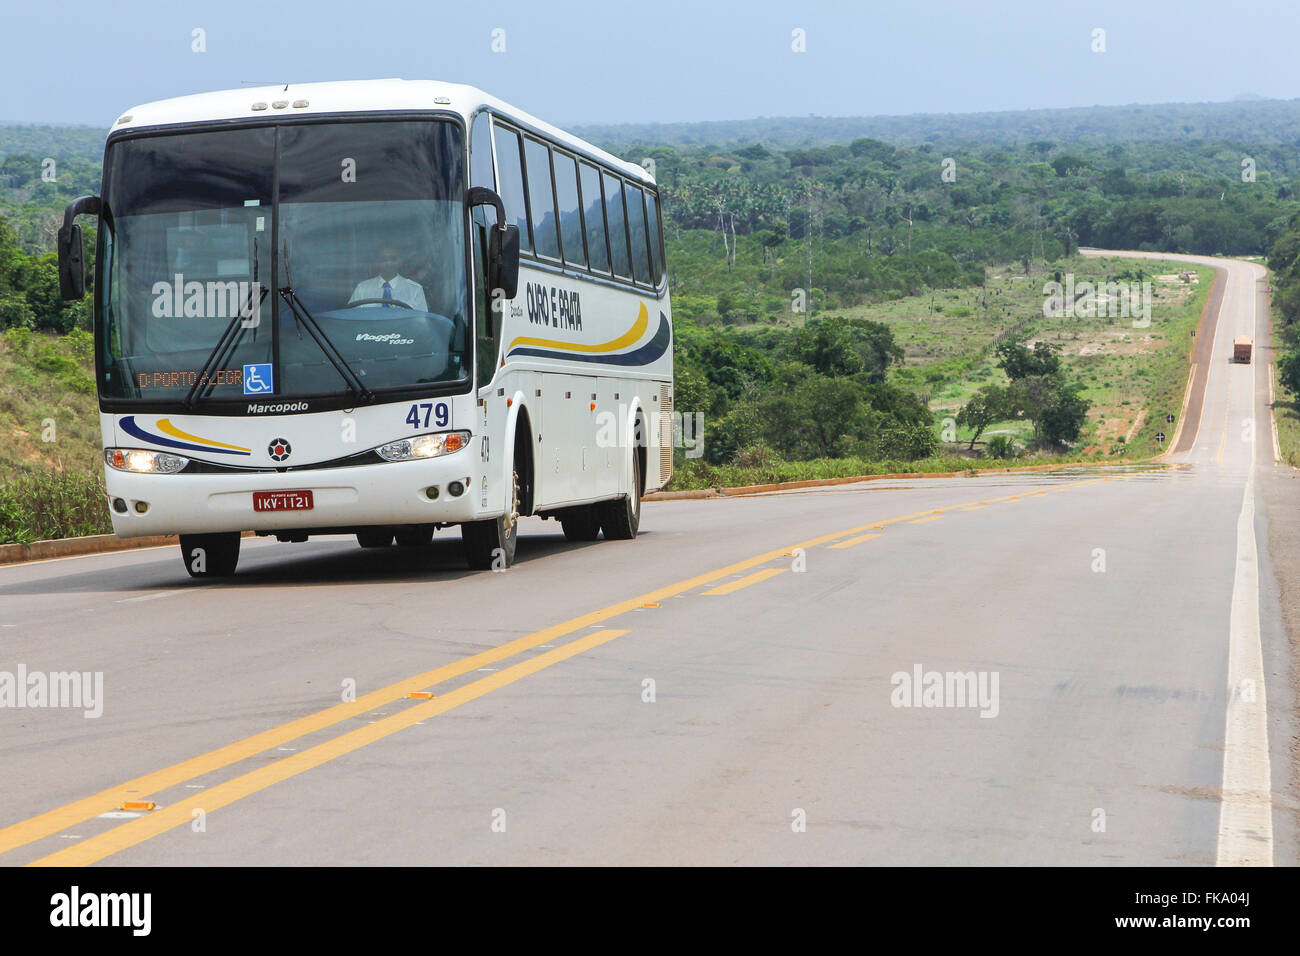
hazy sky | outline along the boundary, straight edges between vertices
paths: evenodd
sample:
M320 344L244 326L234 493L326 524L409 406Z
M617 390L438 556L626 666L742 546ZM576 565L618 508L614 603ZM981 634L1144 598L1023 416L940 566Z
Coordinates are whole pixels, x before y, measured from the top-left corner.
M561 126L588 123L727 119L787 115L864 115L1223 100L1247 93L1273 98L1300 98L1300 0L1064 2L1057 0L870 2L656 0L650 3L497 2L246 0L147 2L143 0L10 0L0 15L0 121L108 124L129 107L154 99L263 82L393 77L442 79L472 83ZM192 52L194 29L203 29L207 52ZM491 51L496 28L504 30L505 53ZM806 52L793 52L794 30L804 31ZM1093 52L1095 28L1104 30L1105 52Z

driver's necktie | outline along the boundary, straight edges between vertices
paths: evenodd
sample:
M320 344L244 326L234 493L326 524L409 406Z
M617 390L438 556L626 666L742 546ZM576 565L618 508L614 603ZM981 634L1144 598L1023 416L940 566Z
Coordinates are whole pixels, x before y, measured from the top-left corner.
M382 294L382 298L390 301L393 297L391 283L385 280L383 287Z

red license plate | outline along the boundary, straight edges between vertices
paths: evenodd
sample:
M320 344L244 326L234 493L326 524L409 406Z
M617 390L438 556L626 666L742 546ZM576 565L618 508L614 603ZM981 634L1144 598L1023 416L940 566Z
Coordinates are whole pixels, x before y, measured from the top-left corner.
M253 492L253 504L255 512L280 511L309 510L314 508L313 494L311 490L293 491Z

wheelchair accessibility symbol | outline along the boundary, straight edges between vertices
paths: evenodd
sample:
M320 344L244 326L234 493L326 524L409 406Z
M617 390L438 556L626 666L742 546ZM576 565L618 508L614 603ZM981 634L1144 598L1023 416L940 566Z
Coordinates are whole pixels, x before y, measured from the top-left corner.
M245 395L269 394L273 391L272 378L272 363L246 365L243 366L243 391Z

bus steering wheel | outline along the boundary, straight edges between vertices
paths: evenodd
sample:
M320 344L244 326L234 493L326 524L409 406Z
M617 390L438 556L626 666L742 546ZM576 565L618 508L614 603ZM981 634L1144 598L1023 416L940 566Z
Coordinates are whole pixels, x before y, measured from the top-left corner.
M365 298L352 301L341 307L341 309L349 309L371 304L399 306L410 311L416 311L413 307L401 300L394 299L372 298Z

